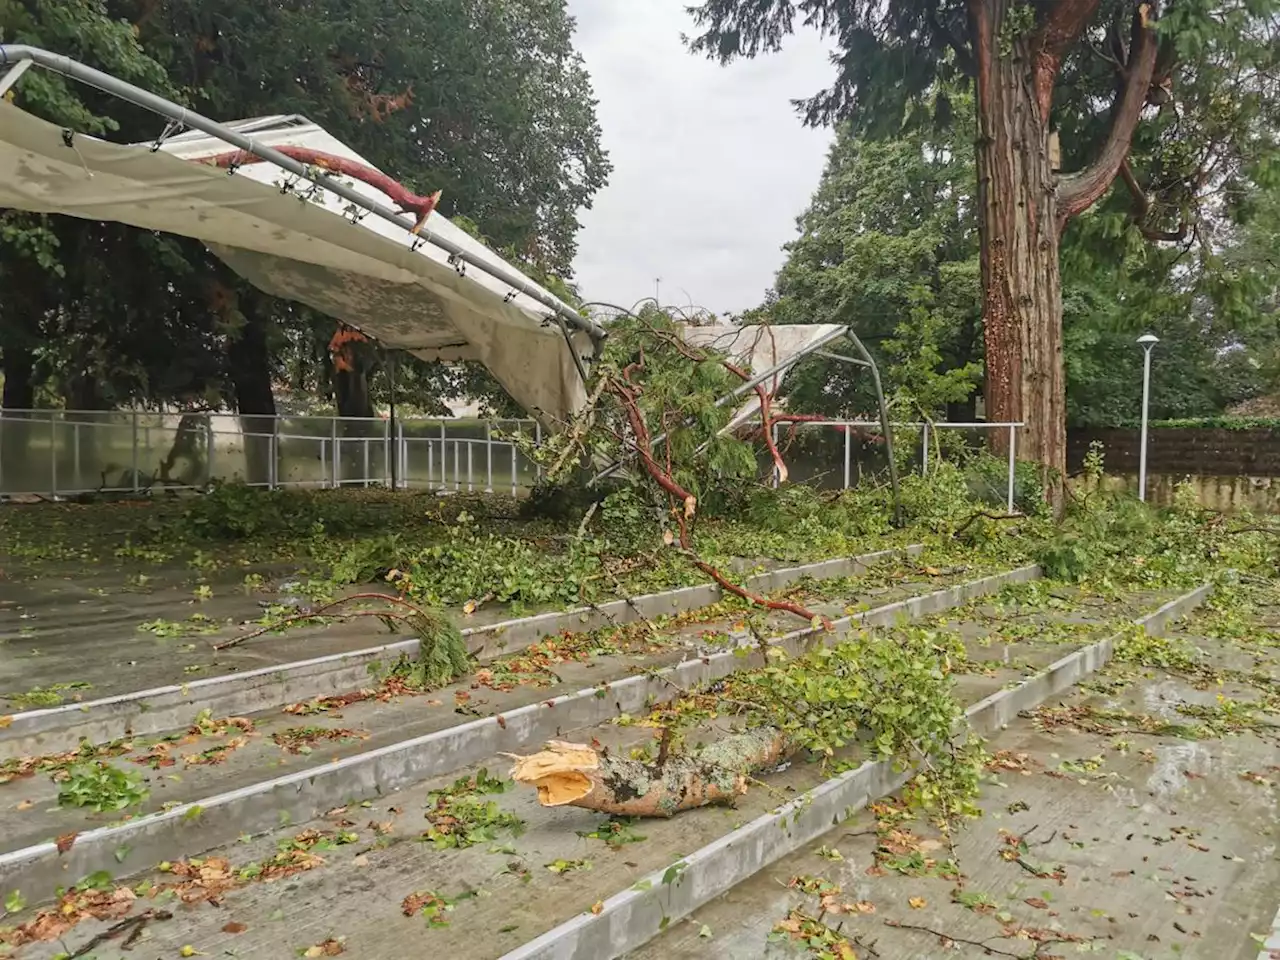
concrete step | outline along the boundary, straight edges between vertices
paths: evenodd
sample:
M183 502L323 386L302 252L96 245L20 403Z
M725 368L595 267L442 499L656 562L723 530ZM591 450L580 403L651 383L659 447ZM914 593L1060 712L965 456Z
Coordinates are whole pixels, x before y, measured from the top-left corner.
M627 956L629 960L704 960L708 955L758 960L788 955L791 934L770 935L796 911L817 918L818 902L791 883L798 876L838 885L841 901L873 906L875 912L825 917L849 941L856 954L894 960L949 954L980 956L984 948L1027 957L1036 945L1046 954L1265 960L1280 946L1280 861L1275 855L1279 751L1275 734L1257 730L1191 740L1161 735L1091 732L1045 719L1092 708L1188 720L1176 707L1215 704L1218 696L1258 701L1261 689L1231 682L1206 688L1164 671L1140 671L1116 663L1053 705L1065 709L1016 719L987 745L999 758L979 800L983 815L956 834L953 845L964 883L928 872L877 868L877 819L868 811L783 858L694 912ZM1213 615L1193 615L1167 632L1199 649L1204 662L1228 671L1250 665L1275 682L1280 647L1206 635ZM951 843L924 822L904 823L939 859L951 856ZM1030 848L1024 862L1062 872L1060 879L1035 877L1025 865L1001 856L1018 837Z
M840 811L893 788L896 781L887 764L866 764L831 782L819 765L797 762L748 793L734 810L706 809L632 827L647 838L613 850L598 839L583 838L605 819L586 810L540 808L531 790L508 791L486 798L527 823L520 838L500 836L464 849L440 849L414 840L429 825L421 812L436 806L432 791L445 787L458 775L426 778L361 806L368 792L334 797L331 814L305 826L335 837L348 830L359 840L324 850L325 865L290 877L288 883L248 884L227 895L222 911L183 907L178 924L155 923L151 930L158 955L188 943L209 954L230 950L257 957L286 957L330 937L343 937L352 956L382 957L429 949L468 959L504 955L602 957L601 942L626 949L659 931L643 927L655 909L675 919L714 896L720 851L731 851L735 869L761 869L752 856L779 852L755 837L773 837L796 846L829 827L833 802ZM1038 591L1043 610L985 599L931 621L939 629L960 629L972 656L997 661L978 664L956 684L956 697L973 708L976 723L988 729L1079 679L1099 662L1096 646L1122 621L1157 608L1165 596L1135 594L1110 603L1055 612L1046 591ZM237 865L266 858L299 835L298 819L261 837L212 849L217 838L227 832L201 815L184 832L165 835L166 850L208 851ZM582 726L565 725L561 733L571 739L595 738L620 750L653 733L584 716ZM448 926L433 928L420 916L402 916L401 899L427 889L455 901ZM62 872L69 877L85 869L79 840L64 856L25 870L28 880L48 878L48 862L71 864ZM130 853L114 873L129 871L132 863L163 858L155 835L140 838L141 858ZM699 880L662 884L667 868L683 858ZM497 776L505 773L506 764L494 749L479 762ZM780 830L778 806L790 798L791 827ZM879 620L887 642L892 642L894 617ZM87 938L102 925L85 923L76 935ZM978 592L971 588L954 592L956 604ZM703 740L723 730L718 725L703 732ZM1043 630L1025 630L1027 622L1040 622ZM689 889L701 891L688 906Z
M729 650L691 655L678 638L669 650L611 654L603 669L617 679L585 689L564 683L560 691L525 686L479 698L465 683L433 695L347 707L337 725L371 735L302 756L281 770L284 750L267 738L252 736L214 765L192 764L179 773L162 768L149 776L154 790L137 813L122 821L119 814L95 814L51 804L51 787L43 780L16 779L6 788L14 806L0 815L0 833L8 850L0 855L0 886L56 884L67 870L84 875L125 862L117 853L122 847L144 862L173 855L174 840L198 820L202 834L226 839L275 826L283 815L298 823L354 797L372 796L456 770L498 752L522 750L571 728L594 724L672 697L676 688L663 677L675 677L681 686L748 668L752 661ZM920 574L904 569L901 593L914 595L835 621L846 632L854 622L881 622L936 610L997 587L1001 582L1035 576L1035 568L941 590L909 589ZM779 640L796 651L826 637L824 628L808 626L785 635ZM270 716L265 722L272 733L311 724L292 714ZM232 728L208 743L215 748L239 739L242 731ZM58 850L55 840L78 833L73 851ZM129 752L137 757L150 751L148 745L133 743ZM871 573L879 591L890 572ZM181 748L192 756L203 751L199 743ZM679 662L655 674L654 668L678 658ZM458 700L465 699L465 717L456 714ZM697 625L701 634L717 624ZM350 725L365 720L369 729ZM841 607L843 600L823 601Z
M417 653L417 639L379 639L365 621L306 629L264 637L218 652L211 651L218 634L187 641L161 640L153 636L114 636L96 649L82 638L64 637L9 665L33 685L91 677L93 697L55 707L14 711L0 727L0 759L75 750L83 738L98 743L184 728L192 716L206 709L220 716L267 710L312 697L336 694L367 683L371 671L386 670L400 657ZM711 605L723 598L716 584L702 584L585 607L512 618L490 608L459 621L473 656L484 662L563 632L593 630L646 617L668 616ZM777 590L806 579L832 580L865 573L869 569L920 554L919 544L857 556L760 570L743 581L752 590ZM183 671L212 664L224 672L217 676L189 675ZM118 694L99 698L98 693L114 690ZM88 665L89 650L93 650L94 668ZM145 686L155 680L166 685Z

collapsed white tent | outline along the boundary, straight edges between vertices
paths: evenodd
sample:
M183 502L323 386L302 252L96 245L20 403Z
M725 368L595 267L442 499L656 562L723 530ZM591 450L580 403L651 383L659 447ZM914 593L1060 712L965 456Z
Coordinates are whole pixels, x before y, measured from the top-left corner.
M420 240L404 225L364 213L328 189L315 190L305 200L281 187L300 178L269 162L244 165L232 174L196 160L228 152L228 142L203 133L176 136L159 146L116 144L63 130L0 100L0 207L118 222L198 239L249 281L266 292L305 304L356 327L388 347L403 349L426 359L478 359L526 409L561 418L585 401L584 388L561 327L545 304L424 240L441 237L480 261L516 275L548 300L560 302L441 215L432 213ZM279 117L228 125L262 147L303 146L365 164L355 152L316 125L299 118ZM345 184L374 203L386 203L378 190L359 181ZM572 330L569 335L581 356L591 355L589 334Z
M320 127L298 116L276 116L223 125L63 56L30 47L0 44L0 123L0 207L116 222L198 239L239 274L267 293L306 304L357 328L386 345L427 359L479 361L530 411L551 423L563 420L585 403L584 360L596 350L604 332L438 213L416 224L386 205L392 198L377 187L298 162L288 148L369 167L362 157ZM5 101L4 95L34 63L96 87L166 118L170 123L153 143L117 144L56 127ZM838 325L801 325L772 328L690 324L681 334L693 345L715 347L757 377L768 373L770 390L795 361L850 331ZM732 423L740 423L757 413L758 401L747 384L733 396L744 398ZM231 156L252 158L218 166L206 161Z

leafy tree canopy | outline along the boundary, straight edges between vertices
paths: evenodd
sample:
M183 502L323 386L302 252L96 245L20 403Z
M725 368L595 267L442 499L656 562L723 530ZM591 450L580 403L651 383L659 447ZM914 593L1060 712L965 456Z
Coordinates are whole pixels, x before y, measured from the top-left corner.
M886 139L866 139L847 123L838 128L825 171L766 304L748 318L783 323L828 320L850 323L884 363L888 388L912 417L915 405L931 416L966 414L958 404L971 393L981 371L980 304L970 96L953 93L953 115L946 126L916 125ZM1278 193L1253 188L1248 198L1256 213L1244 224L1221 230L1224 246L1149 244L1131 219L1126 196L1120 194L1066 235L1063 252L1068 415L1074 425L1108 425L1131 421L1139 404L1141 355L1133 339L1150 330L1162 338L1153 381L1153 414L1172 418L1212 415L1275 384L1269 365L1275 363L1278 274L1273 258ZM814 357L793 376L787 388L797 407L849 415L874 410L868 381L844 364Z

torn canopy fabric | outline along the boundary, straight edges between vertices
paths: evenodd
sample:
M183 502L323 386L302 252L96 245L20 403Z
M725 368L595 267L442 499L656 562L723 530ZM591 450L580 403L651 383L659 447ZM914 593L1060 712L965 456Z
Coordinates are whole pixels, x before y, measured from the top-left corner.
M783 364L793 364L822 346L839 338L848 328L837 324L754 325L742 326L721 324L705 325L681 324L679 330L681 337L692 346L716 350L750 374L759 374ZM731 429L758 415L760 404L756 393L752 390L744 396L727 428ZM794 366L788 365L774 377L770 377L762 384L768 393L775 394L781 382Z
M121 145L65 131L0 100L0 207L118 222L198 239L240 275L267 293L307 305L356 328L389 347L406 350L424 359L475 360L483 364L519 403L544 420L563 419L585 402L585 391L565 337L547 307L481 271L453 265L447 252L429 243L417 243L407 229L356 209L355 205L263 161L229 171L194 161L228 152L228 144L202 133L181 134L160 144ZM228 124L264 147L302 146L368 165L358 154L316 125L298 117L273 117ZM486 262L520 272L441 215L433 213L422 232L445 238ZM571 332L574 349L585 359L593 348L588 334ZM376 188L344 178L343 182L371 200L386 201Z

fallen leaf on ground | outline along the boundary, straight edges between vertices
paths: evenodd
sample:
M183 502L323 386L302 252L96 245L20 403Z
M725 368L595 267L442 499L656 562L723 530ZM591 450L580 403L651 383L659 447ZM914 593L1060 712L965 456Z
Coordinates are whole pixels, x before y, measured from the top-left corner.
M222 932L230 934L238 934L243 932L248 928L245 924L237 922L229 922L222 927Z
M16 807L17 810L22 811L28 810L34 806L34 801L30 800L22 800Z
M78 835L78 831L75 831L56 837L56 847L59 854L66 853L74 844Z
M604 905L602 901L597 901L591 908L591 913L594 915L599 915L603 910Z
M0 730L8 727L13 723L13 717L10 715L0 717Z
M922 897L911 897L908 901L909 906L913 909L923 909L927 904L927 900Z
M331 938L319 944L307 948L303 955L305 958L313 958L327 956L336 956L345 952L345 947L341 941Z

